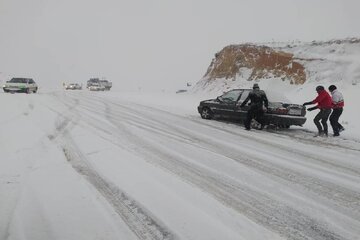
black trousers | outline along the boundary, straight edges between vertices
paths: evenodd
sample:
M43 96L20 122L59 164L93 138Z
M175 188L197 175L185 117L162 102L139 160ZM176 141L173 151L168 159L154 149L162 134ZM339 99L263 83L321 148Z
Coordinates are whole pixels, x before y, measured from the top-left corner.
M335 134L339 134L339 130L344 128L343 127L338 121L343 111L343 108L335 108L334 110L333 108L332 114L330 116L330 123L332 127L334 135Z
M317 128L319 133L325 132L323 133L328 134L328 128L327 121L331 112L331 109L320 109L320 112L315 116L314 120L313 120ZM320 123L321 121L321 125Z
M250 127L252 119L256 119L256 121L263 125L263 118L264 112L262 106L260 107L250 107L250 108L247 113L247 116L244 123L246 129L250 129Z

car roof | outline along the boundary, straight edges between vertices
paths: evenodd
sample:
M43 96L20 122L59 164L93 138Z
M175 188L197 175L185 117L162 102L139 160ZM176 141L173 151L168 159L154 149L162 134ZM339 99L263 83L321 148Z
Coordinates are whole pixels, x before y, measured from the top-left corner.
M224 92L225 93L233 91L252 91L252 89L232 89Z

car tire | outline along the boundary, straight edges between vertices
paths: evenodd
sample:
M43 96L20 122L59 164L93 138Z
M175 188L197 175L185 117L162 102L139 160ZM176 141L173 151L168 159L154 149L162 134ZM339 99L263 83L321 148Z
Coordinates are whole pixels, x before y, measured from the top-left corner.
M27 88L25 92L27 93L25 94L30 94L31 93L30 88Z
M202 107L201 113L202 114L200 114L203 119L212 119L214 114L213 113L210 108L206 107L204 107L203 109Z
M36 87L33 92L34 93L36 93L38 89Z

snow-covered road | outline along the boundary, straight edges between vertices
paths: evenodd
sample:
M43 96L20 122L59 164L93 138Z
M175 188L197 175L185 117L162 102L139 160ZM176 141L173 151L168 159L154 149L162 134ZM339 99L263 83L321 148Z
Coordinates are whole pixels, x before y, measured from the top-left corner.
M37 94L0 94L1 117L0 156L0 239L77 239L237 239L360 239L360 143L357 139L333 138L324 139L313 138L311 133L300 128L278 131L245 131L241 125L219 121L202 120L196 111L197 102L187 95L161 98L148 95L132 97L116 92L97 93L84 91L72 92L57 91Z

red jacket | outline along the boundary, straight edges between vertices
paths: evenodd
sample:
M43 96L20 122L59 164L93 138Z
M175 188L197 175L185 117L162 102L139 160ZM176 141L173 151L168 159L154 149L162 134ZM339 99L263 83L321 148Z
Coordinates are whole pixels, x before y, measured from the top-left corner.
M318 92L318 96L312 102L313 104L317 103L317 107L320 109L331 109L332 107L332 99L331 97L326 90L321 90Z

